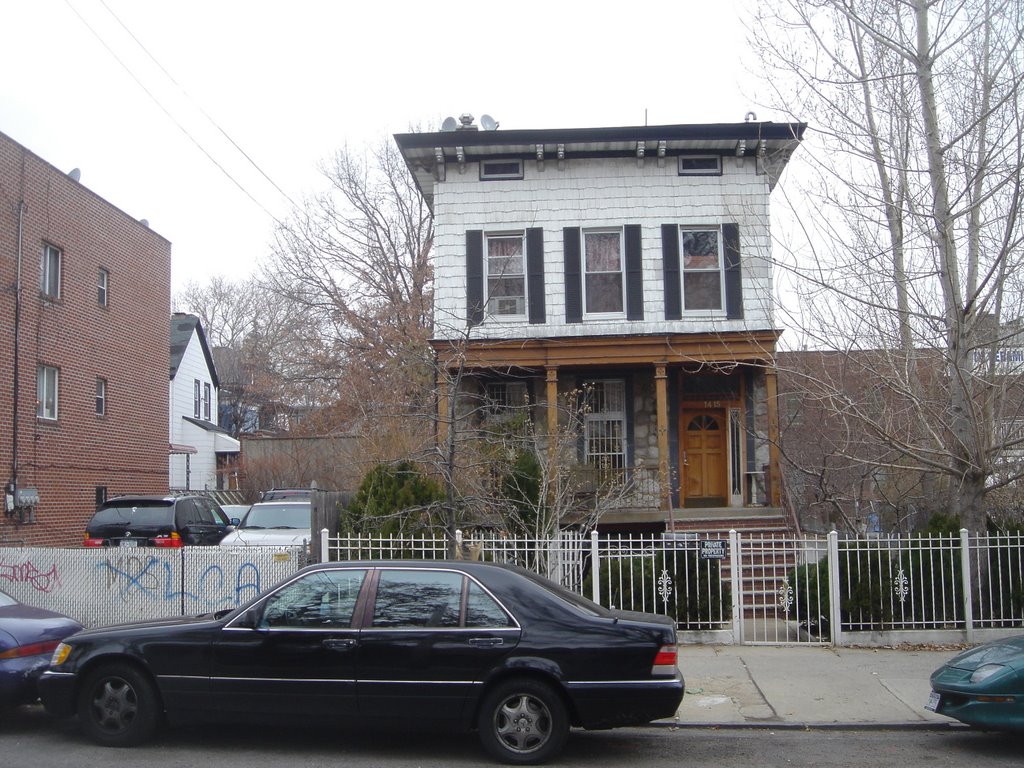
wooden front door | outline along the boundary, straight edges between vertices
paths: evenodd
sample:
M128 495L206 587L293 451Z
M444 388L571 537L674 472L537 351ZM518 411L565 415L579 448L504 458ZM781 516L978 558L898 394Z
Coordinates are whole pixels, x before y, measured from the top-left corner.
M702 507L723 506L727 504L727 427L725 411L720 409L684 410L681 419L681 475L683 479L684 507Z

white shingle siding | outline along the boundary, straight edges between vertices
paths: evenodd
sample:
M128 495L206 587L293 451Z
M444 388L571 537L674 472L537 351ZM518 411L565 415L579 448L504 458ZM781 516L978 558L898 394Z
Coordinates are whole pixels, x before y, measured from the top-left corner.
M174 377L170 382L170 415L169 434L171 443L196 447L197 453L188 456L188 480L186 485L186 455L170 455L170 468L169 487L173 489L204 489L217 487L216 466L216 456L214 448L214 434L186 421L183 417L194 417L194 382L197 378L201 383L201 394L203 385L209 385L211 390L210 421L216 424L218 420L217 388L213 385L212 376L198 337L194 332ZM199 418L203 418L203 411L201 407Z
M525 161L523 180L480 182L477 164L467 163L463 175L450 163L445 181L434 187L435 239L435 335L439 338L458 338L466 333L466 230L523 230L536 226L544 229L546 323L531 325L525 319L487 318L471 332L473 338L542 337L557 336L762 330L772 328L772 277L768 220L768 177L757 173L755 160L724 158L722 176L678 176L675 158L667 159L662 167L651 157L639 169L635 159L571 159L559 170L557 160L546 160L542 172L534 161ZM617 227L639 223L642 233L644 321L585 321L565 324L563 227ZM724 311L716 315L684 315L683 320L665 321L661 224L738 224L740 233L744 320L726 320Z

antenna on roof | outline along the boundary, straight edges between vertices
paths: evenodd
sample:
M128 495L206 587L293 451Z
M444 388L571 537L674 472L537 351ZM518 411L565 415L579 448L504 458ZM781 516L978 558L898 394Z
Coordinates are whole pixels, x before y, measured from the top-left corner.
M448 132L455 131L457 127L458 123L454 117L448 116L443 122L441 127L441 131Z
M499 126L501 124L488 114L481 115L480 122L484 131L491 131L496 130Z

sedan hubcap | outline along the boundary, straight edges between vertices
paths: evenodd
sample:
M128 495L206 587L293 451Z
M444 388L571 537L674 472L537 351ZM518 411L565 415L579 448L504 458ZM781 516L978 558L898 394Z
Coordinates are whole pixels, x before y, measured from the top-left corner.
M547 741L551 734L551 715L545 704L540 700L525 694L518 694L507 699L495 714L495 725L498 736L504 745L514 752L522 753L536 751Z
M92 703L98 724L106 731L117 731L126 728L133 720L137 712L138 704L134 690L124 680L112 679L103 682L99 687Z

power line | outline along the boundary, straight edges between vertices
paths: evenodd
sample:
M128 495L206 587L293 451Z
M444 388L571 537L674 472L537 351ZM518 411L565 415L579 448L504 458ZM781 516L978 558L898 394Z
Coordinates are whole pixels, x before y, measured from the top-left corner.
M277 223L281 223L279 219L257 199L215 159L191 133L183 126L145 85L126 63L118 56L102 37L74 7L69 0L65 0L66 4L92 34L146 94L184 135L244 194L258 207Z
M202 107L175 79L107 4L105 0L100 0L101 4L150 59L196 108L253 167L286 199L295 207L298 207L296 203L262 168Z

